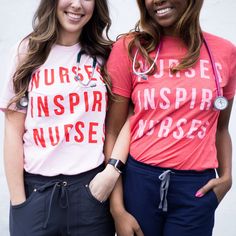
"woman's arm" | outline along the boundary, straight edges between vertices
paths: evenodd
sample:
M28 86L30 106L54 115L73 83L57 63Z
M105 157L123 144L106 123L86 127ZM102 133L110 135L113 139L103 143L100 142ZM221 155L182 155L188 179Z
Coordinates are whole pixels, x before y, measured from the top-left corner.
M26 197L24 188L23 171L24 170L23 165L24 160L23 159L23 135L25 130L24 127L25 118L25 114L18 112L10 111L6 111L5 118L5 124L4 147L4 164L6 177L7 181L12 205L16 205L21 203L25 201Z
M219 177L223 177L230 180L232 179L232 144L230 134L228 129L231 111L232 110L233 100L231 100L227 109L226 110L221 112L218 121L216 137L217 159L218 157L219 167L217 170Z
M128 155L130 142L130 136L129 119L127 119L128 114L129 106L129 101L128 99L117 96L118 103L117 101L111 102L109 110L107 115L106 132L106 138L104 151L106 156L107 160L111 157L118 159L125 163ZM134 234L138 236L143 236L143 234L138 223L134 217L125 210L123 199L123 195L122 176L120 176L110 197L110 204L111 212L115 222L116 230L118 236L133 236ZM132 111L131 110L129 113L130 115ZM126 121L125 125L122 124Z
M126 162L129 153L130 143L130 124L129 119L130 117L133 113L133 108L134 107L130 106L128 107L129 111L127 116L125 123L118 134L118 129L114 134L113 130L115 127L112 126L115 125L120 124L120 121L115 121L114 118L110 119L108 118L119 114L116 114L108 113L107 120L107 131L106 135L108 136L109 134L114 138L116 137L115 143L113 147L111 152L110 157L107 157L107 161L110 158L114 158L120 160L124 163ZM112 109L119 112L120 108L118 107L114 107L115 105L113 104L113 108L111 107L109 111L110 111L111 113ZM107 142L105 144L105 154L106 152L106 148L111 144ZM109 122L114 122L117 124L109 124ZM127 109L126 105L128 104L125 104L125 109ZM121 123L125 122L122 119ZM117 132L118 136L117 138ZM105 139L108 140L108 139L109 138Z
M117 103L110 101L109 110L107 114L106 125L106 134L104 151L106 159L105 162L107 163L109 158L111 156L124 162L126 161L127 155L129 148L129 139L126 144L123 139L125 139L124 135L129 135L129 128L127 131L128 123L123 129L120 135L119 142L116 143L116 147L115 152L111 154L117 138L119 134L122 127L126 120L128 112L129 99L127 99L117 96ZM106 168L101 172L97 174L89 184L90 190L94 197L100 201L104 201L108 198L116 183L120 175L120 173L111 165L106 165ZM110 118L110 117L112 117L112 122Z
M219 165L217 171L219 178L213 179L208 182L204 187L199 190L197 195L202 196L207 192L212 189L214 190L218 198L219 202L220 202L231 187L232 183L232 146L231 139L228 128L229 124L230 116L232 108L233 102L233 98L231 101L230 99L227 109L221 111L219 116L218 121L216 136L216 141L217 157Z

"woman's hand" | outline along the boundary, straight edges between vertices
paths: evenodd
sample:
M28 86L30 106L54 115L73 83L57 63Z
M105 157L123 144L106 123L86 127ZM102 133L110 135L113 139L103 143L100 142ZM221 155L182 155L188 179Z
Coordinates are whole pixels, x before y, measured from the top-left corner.
M212 179L205 185L200 189L197 192L195 196L198 197L203 197L208 191L213 190L215 193L217 197L219 204L224 197L231 187L232 183L232 179L231 178L227 178L221 177L220 178L216 178Z
M125 210L120 211L122 212L116 213L117 214L112 213L115 223L115 225L117 236L144 236L144 235L136 219L129 213Z
M16 197L11 197L11 205L14 206L19 205L25 202L26 201L26 197L24 196L14 196Z
M103 202L108 198L113 189L120 174L118 172L114 167L108 164L104 170L96 175L92 180L89 185L90 191L91 193L98 201Z

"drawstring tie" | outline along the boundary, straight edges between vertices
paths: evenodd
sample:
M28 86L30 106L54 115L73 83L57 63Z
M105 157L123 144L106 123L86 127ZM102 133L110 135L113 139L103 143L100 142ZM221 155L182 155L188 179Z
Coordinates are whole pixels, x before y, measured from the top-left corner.
M168 209L167 202L167 194L169 186L171 170L167 170L163 172L159 177L160 181L161 179L160 194L160 200L159 209L162 209L162 211L167 212L167 207Z
M53 180L38 188L38 189L33 190L36 191L42 192L51 187L52 187L52 189L50 197L48 209L47 216L43 225L43 228L46 229L50 218L52 205L54 195L57 188L60 188L60 200L59 204L61 208L67 208L67 233L70 234L69 223L69 206L68 189L67 190L68 183L65 181L57 180Z

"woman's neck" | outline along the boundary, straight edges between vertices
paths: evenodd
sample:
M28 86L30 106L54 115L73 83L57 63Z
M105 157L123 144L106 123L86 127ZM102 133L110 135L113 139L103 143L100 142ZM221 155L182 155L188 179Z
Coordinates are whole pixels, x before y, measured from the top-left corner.
M72 46L78 43L79 41L79 36L78 34L74 35L76 34L72 34L64 32L65 33L61 33L59 37L59 38L56 43L60 45L67 46Z

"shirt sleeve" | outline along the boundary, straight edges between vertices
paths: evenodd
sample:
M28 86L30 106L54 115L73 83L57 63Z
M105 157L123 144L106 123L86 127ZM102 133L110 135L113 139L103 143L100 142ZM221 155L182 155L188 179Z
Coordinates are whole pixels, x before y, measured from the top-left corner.
M131 62L128 55L128 47L127 49L128 41L125 37L119 39L116 43L114 43L111 53L107 62L107 68L112 84L112 92L115 94L129 98L131 97L132 85L131 67L132 68Z
M3 78L4 82L3 81L4 85L2 89L1 88L0 99L0 110L4 112L5 112L11 99L15 96L15 93L13 87L13 77L19 62L25 54L26 52L26 47L25 43L20 44L18 42L10 51L9 56L8 54L7 60L6 73L2 73L6 76ZM15 104L13 104L7 109L25 113L26 113L26 110L21 110L17 109Z
M236 48L233 44L232 46L232 49L230 54L229 69L229 79L227 84L224 88L224 90L223 92L225 97L230 100L231 99L234 97L236 88Z

